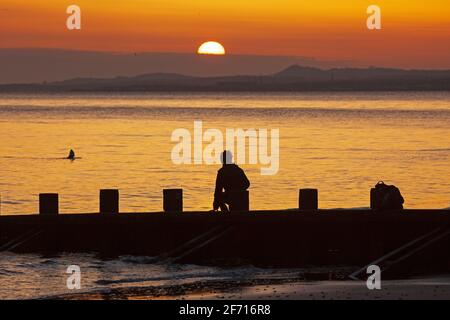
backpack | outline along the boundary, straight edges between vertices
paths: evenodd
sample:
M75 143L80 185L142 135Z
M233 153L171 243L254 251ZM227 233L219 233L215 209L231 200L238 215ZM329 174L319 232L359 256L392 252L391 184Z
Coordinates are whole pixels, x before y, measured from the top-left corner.
M392 185L386 185L383 181L379 181L372 190L371 195L371 209L382 210L390 210L403 209L404 198L402 196L400 190L396 186Z

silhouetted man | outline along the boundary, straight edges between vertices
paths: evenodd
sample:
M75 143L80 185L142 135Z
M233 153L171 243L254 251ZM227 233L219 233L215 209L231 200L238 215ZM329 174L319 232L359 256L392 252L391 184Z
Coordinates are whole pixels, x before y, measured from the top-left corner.
M229 195L230 191L240 191L246 190L250 187L250 182L242 169L232 162L232 155L230 151L224 151L221 156L221 160L223 165L221 169L219 169L217 174L213 208L215 212L220 208L221 211L228 212L229 210L227 203L229 206Z
M67 159L72 160L76 159L75 158L75 152L71 149L67 158Z

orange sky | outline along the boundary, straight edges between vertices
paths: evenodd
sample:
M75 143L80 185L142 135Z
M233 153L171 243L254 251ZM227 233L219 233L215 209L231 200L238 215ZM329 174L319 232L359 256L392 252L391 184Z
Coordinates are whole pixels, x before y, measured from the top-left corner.
M254 1L232 0L221 1L217 0L70 0L0 0L0 48L23 47L37 47L130 52L195 52L201 41L214 40L221 42L230 54L287 55L311 57L323 60L350 60L362 65L410 67L450 68L450 0L376 0L370 1L350 0L262 0ZM67 31L65 24L67 16L66 9L69 4L78 4L82 11L82 31ZM380 5L382 12L382 31L369 31L366 27L366 8L371 4Z

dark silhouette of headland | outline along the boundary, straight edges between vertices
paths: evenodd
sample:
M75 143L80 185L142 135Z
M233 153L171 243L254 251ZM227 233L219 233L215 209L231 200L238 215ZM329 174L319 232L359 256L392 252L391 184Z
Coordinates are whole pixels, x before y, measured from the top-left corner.
M271 91L289 92L316 91L450 91L450 70L408 70L370 67L372 68L341 68L323 69L293 65L277 73L258 76L252 75L245 75L210 77L204 77L192 76L174 73L155 73L126 77L120 76L113 78L77 78L45 83L17 84L6 84L0 85L0 92L139 92L175 92L218 91L229 92L252 91L256 92Z

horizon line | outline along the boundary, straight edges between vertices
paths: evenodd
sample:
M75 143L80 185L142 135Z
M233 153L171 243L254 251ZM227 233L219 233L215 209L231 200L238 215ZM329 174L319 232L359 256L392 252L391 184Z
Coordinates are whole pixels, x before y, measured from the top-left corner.
M227 53L224 55L200 55L194 51L190 52L170 51L116 51L96 49L76 49L56 47L0 47L0 51L7 50L18 50L55 51L71 53L84 53L107 54L119 56L136 55L177 55L196 56L208 59L226 59L226 57L253 57L270 58L303 59L307 62L320 64L321 63L337 64L335 67L304 66L324 70L344 68L362 69L369 68L393 69L404 70L438 70L443 71L450 70L450 66L420 68L410 67L406 68L398 66L374 65L366 63L362 63L356 60L332 60L328 59L324 60L309 56L295 55L289 55L259 54L237 53ZM285 67L287 68L294 65L302 66L301 64L295 63ZM345 64L351 64L354 66L349 66Z

